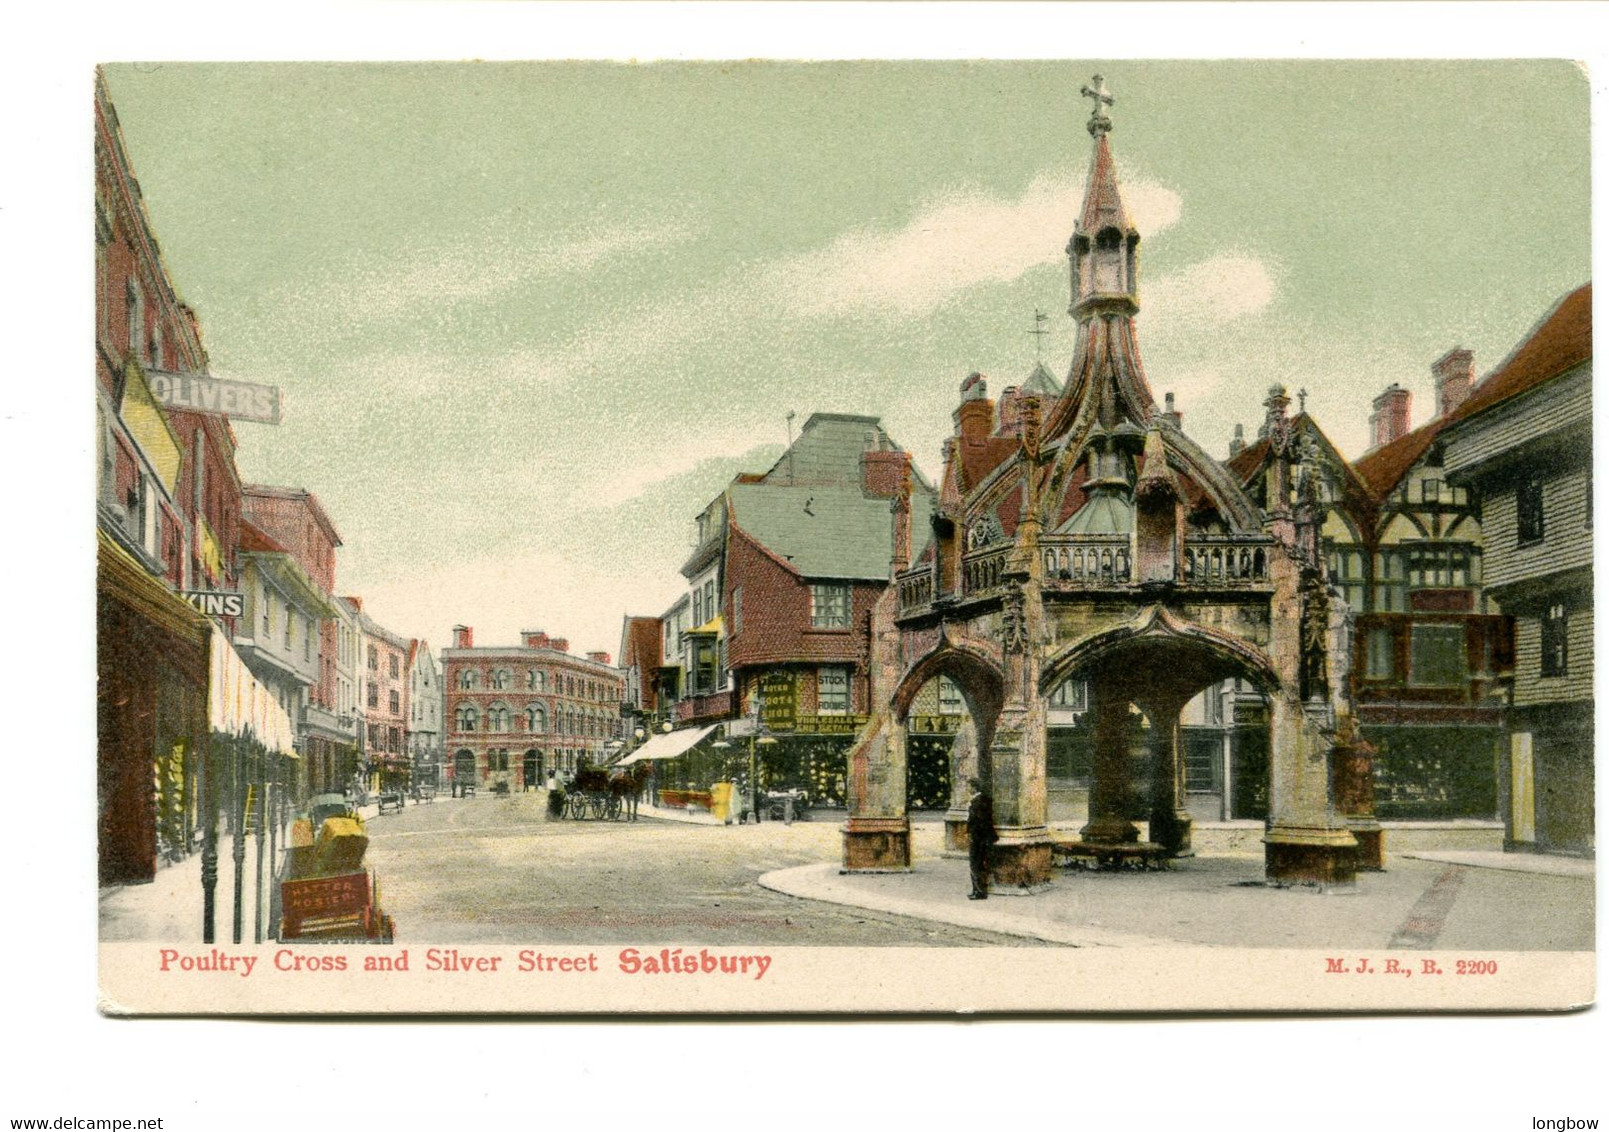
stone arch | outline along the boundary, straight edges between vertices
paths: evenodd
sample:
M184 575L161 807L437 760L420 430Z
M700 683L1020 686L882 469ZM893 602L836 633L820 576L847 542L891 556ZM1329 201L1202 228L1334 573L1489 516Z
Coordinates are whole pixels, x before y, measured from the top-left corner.
M918 693L927 682L941 675L949 678L959 689L971 715L981 728L985 721L991 730L1004 702L1004 673L999 660L986 649L967 641L958 642L945 637L931 650L907 668L891 698L891 705L895 721L903 726ZM988 738L980 733L980 742Z
M1131 735L1127 732L1130 704L1137 706L1149 723L1147 785L1137 799L1148 798L1149 840L1173 855L1189 852L1192 822L1186 806L1184 761L1179 719L1184 705L1202 689L1232 676L1246 680L1271 701L1284 684L1269 655L1255 644L1221 630L1183 619L1161 605L1153 605L1128 622L1086 635L1058 651L1041 669L1039 689L1046 698L1064 681L1083 674L1089 680L1089 708L1093 722L1094 768L1089 807L1090 819L1080 834L1087 843L1110 845L1136 841L1140 833L1131 820Z
M1042 695L1049 696L1060 684L1098 661L1111 662L1122 660L1125 654L1145 659L1139 681L1153 681L1159 672L1176 672L1181 679L1195 680L1199 672L1212 673L1198 682L1203 684L1232 675L1248 678L1268 695L1281 688L1281 678L1270 657L1258 646L1231 634L1181 619L1162 606L1152 606L1132 621L1079 638L1056 653L1042 665L1039 686ZM1164 667L1169 658L1189 661L1185 666Z

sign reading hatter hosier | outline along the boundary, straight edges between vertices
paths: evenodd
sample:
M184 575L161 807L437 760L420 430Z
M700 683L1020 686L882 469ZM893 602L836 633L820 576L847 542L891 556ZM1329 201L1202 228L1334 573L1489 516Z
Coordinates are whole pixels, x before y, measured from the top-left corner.
M281 419L281 401L278 387L191 374L146 370L146 377L155 398L161 404L186 411L224 415L234 420L278 425Z
M144 366L155 397L99 398L104 475L100 679L103 857L124 869L99 892L103 1008L117 1013L1423 1010L1571 1007L1594 997L1589 534L1590 367L1588 83L1577 65L1536 59L1400 61L237 64L106 65L100 99L102 357ZM1538 564L1575 571L1556 599L1494 531L1534 463ZM439 793L399 762L417 737L442 750L456 789ZM175 428L181 409L279 425L258 429ZM1546 461L1494 449L1541 420ZM272 375L278 388L211 378L209 357L226 373ZM640 728L639 758L615 774L610 757ZM1459 460L1503 457L1490 487ZM1586 435L1555 426L1585 405ZM206 296L190 322L173 295Z

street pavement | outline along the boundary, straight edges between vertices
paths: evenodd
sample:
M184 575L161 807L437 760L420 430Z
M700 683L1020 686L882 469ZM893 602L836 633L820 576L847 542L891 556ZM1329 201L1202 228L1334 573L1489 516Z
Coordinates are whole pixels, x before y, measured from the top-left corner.
M1387 872L1363 874L1350 890L1268 887L1257 852L1194 857L1155 872L1058 870L1054 882L1037 894L968 902L966 861L940 857L942 827L936 820L913 823L915 870L906 874L840 875L840 812L813 821L722 826L643 806L637 823L548 819L545 792L438 800L381 817L368 809L369 865L379 872L381 904L396 919L399 943L683 943L842 946L1164 946L1514 950L1591 950L1594 930L1593 862L1507 854L1423 851L1390 857ZM200 859L194 856L161 872L155 883L101 891L102 939L200 939ZM232 894L226 842L218 891L220 939L228 933ZM253 930L248 899L246 939Z

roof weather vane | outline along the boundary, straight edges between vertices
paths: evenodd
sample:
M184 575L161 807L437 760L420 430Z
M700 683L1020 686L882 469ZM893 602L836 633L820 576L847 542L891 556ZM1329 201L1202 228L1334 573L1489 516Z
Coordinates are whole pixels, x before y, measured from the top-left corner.
M1092 78L1095 87L1085 86L1081 89L1081 96L1092 99L1093 109L1087 128L1093 137L1109 132L1111 128L1111 121L1105 112L1104 107L1114 105L1114 98L1107 92L1103 75L1095 74Z
M1027 332L1036 337L1036 359L1042 362L1043 358L1042 351L1044 336L1049 333L1045 325L1049 316L1036 307L1034 315L1034 327Z

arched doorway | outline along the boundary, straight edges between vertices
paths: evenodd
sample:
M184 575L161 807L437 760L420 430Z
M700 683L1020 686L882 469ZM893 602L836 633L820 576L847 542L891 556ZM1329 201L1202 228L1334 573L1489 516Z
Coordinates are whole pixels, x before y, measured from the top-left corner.
M459 795L466 784L474 784L476 780L476 759L474 753L466 748L455 752L453 768L453 792L455 797Z
M1190 760L1182 724L1184 709L1206 691L1230 681L1260 698L1277 689L1280 683L1266 654L1248 642L1175 617L1164 608L1157 607L1133 622L1074 643L1044 666L1040 692L1049 697L1070 683L1084 686L1091 759L1087 820L1080 830L1080 840L1095 845L1133 844L1141 839L1136 820L1146 820L1148 840L1174 856L1189 853L1193 820L1188 801Z
M922 709L930 699L942 706L946 692L954 695L959 715L948 751L946 774L949 798L945 814L944 854L965 856L967 848L966 819L970 778L979 777L995 795L998 809L1001 784L995 784L990 749L1004 699L1004 678L993 649L982 642L957 642L945 639L909 669L896 688L891 707L898 734L903 789L908 814L913 755L920 757ZM1014 796L1011 784L1002 784Z

